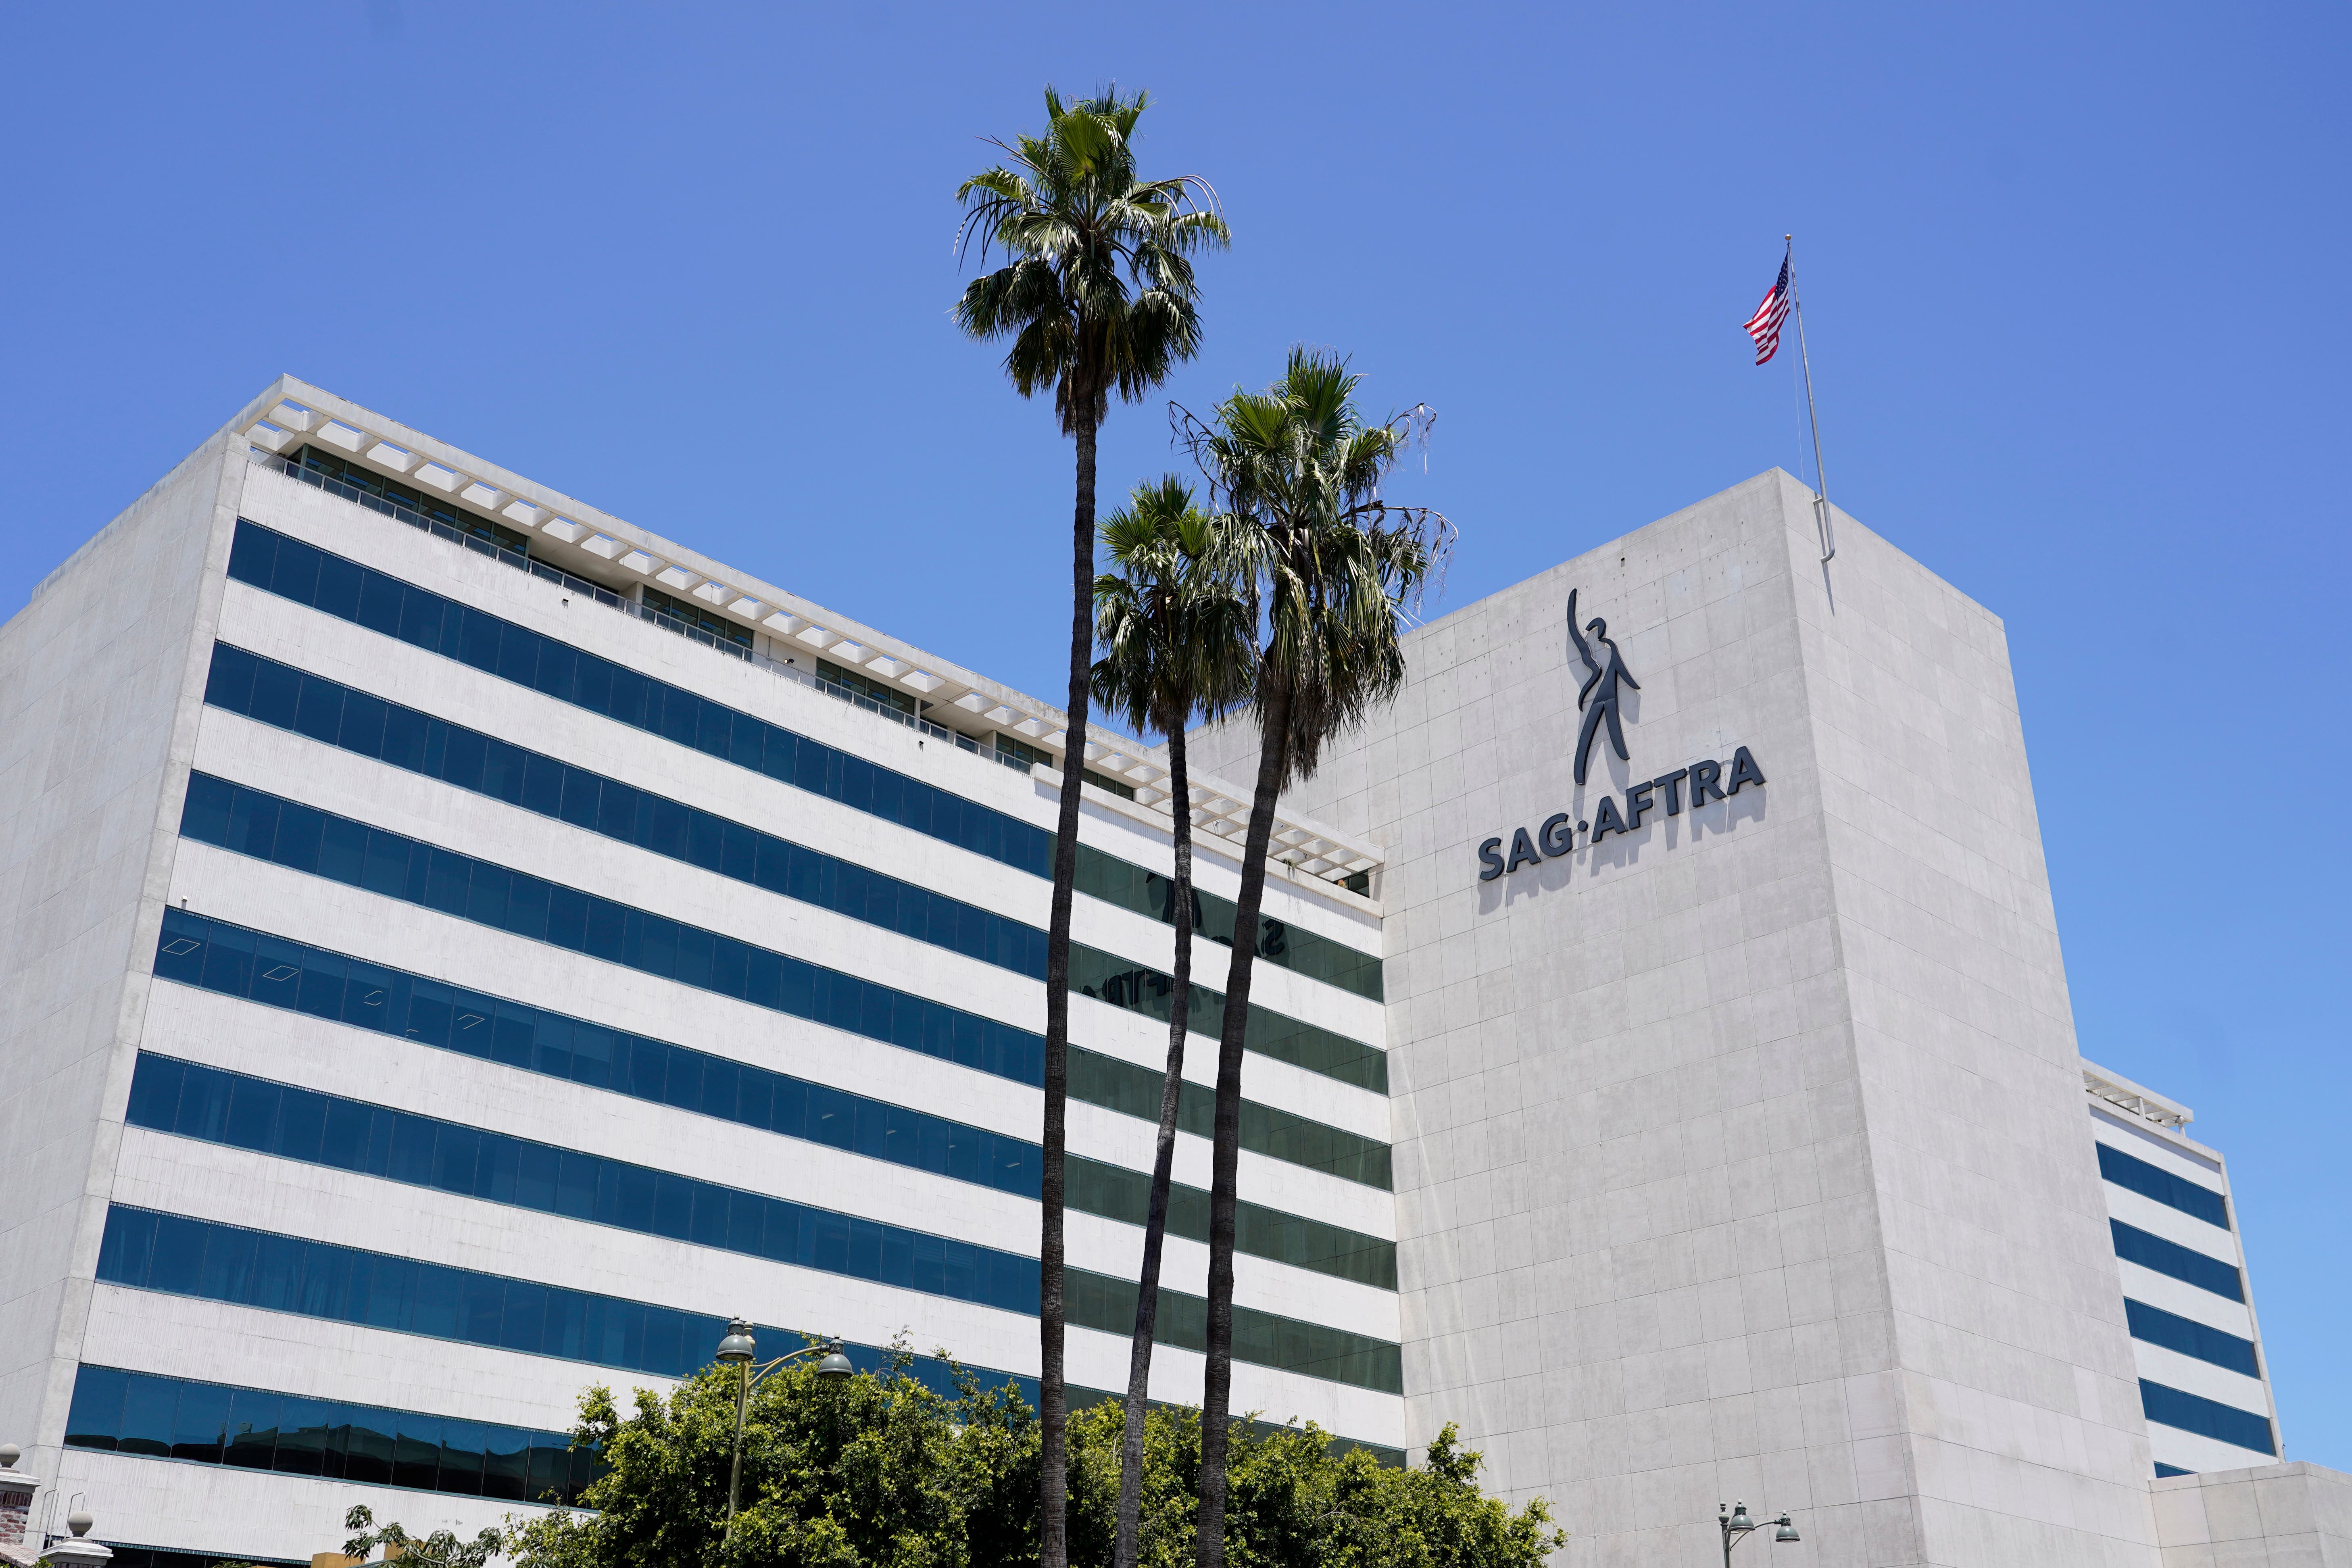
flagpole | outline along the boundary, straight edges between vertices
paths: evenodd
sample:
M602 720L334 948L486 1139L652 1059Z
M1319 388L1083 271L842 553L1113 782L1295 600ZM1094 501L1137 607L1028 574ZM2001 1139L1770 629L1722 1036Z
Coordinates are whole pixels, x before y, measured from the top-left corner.
M1817 412L1814 400L1797 271L1793 264L1793 235L1783 235L1790 253L1790 285L1792 308L1796 315L1812 441L1815 450L1817 480L1815 504L1818 529L1823 550L1821 561L1825 564L1834 557L1835 548L1826 493L1825 475L1822 468Z

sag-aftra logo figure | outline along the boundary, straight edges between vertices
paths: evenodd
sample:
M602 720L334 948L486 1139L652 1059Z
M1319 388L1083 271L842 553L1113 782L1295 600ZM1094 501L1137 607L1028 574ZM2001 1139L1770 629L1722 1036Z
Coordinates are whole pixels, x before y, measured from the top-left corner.
M1493 881L1522 868L1599 847L1611 835L1641 836L1649 813L1662 806L1664 816L1675 817L1727 799L1748 785L1762 786L1767 780L1747 747L1738 746L1728 766L1714 759L1695 762L1625 788L1622 808L1614 795L1604 791L1591 804L1589 821L1566 809L1553 813L1533 832L1523 826L1513 831L1507 857L1502 836L1488 837L1477 846L1480 882ZM1624 689L1641 689L1598 616L1580 627L1577 617L1578 591L1571 590L1566 609L1570 646L1590 673L1579 693L1578 706L1584 713L1576 744L1572 776L1579 788L1586 784L1590 754L1604 725L1617 758L1631 762L1620 710ZM1711 830L1728 829L1727 816ZM1606 652L1596 658L1595 644Z
M1626 669L1616 644L1607 637L1605 620L1596 616L1580 632L1577 621L1577 590L1571 590L1567 607L1567 628L1571 646L1591 673L1579 693L1579 708L1585 712L1576 747L1573 777L1579 786L1586 783L1589 752L1605 716L1608 736L1620 761L1631 760L1620 720L1621 684L1639 691L1640 685ZM1583 635L1586 631L1607 650L1605 663L1596 660L1591 644Z

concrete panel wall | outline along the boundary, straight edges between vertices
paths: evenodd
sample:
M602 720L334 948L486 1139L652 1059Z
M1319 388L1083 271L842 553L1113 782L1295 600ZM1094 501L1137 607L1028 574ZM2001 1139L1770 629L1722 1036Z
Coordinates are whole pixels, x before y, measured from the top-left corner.
M7 1208L0 1216L0 1437L26 1447L26 1468L53 1474L86 1311L89 1275L121 1127L100 1112L120 1104L137 1038L148 969L205 668L190 647L206 643L247 462L226 438L215 438L182 463L39 586L0 636L0 1139L10 1170Z
M1859 524L1841 521L1836 562L1819 568L1805 490L1781 480L1831 867L1838 953L1850 1004L1901 1376L1890 1388L1916 1508L1916 1560L1936 1563L2120 1562L2149 1541L2146 1487L2152 1473L2105 1222L2106 1205L2079 1104L2081 1071L2004 634L1998 619Z
M2303 1462L2292 1463L2171 1478L2155 1483L2154 1494L2165 1568L2352 1568L2352 1476Z
M1549 1495L1572 1534L1567 1562L1626 1565L1714 1552L1717 1501L1797 1511L1806 1542L1770 1550L1780 1565L2154 1562L2147 1455L2095 1167L2081 1122L2079 1067L2000 623L1853 522L1824 575L1808 490L1775 470L1413 632L1408 689L1364 733L1342 742L1291 804L1383 845L1409 1422L1417 1436L1456 1419L1513 1495ZM1671 816L1660 803L1635 830L1479 881L1478 846L1560 813L1592 822L1601 797L1746 745L1768 784ZM1574 588L1580 622L1602 616L1640 689L1623 699L1630 762L1596 742L1588 786L1572 784L1583 668L1566 646L1565 603ZM1204 766L1242 777L1252 739L1239 727L1200 738Z
M1769 475L1446 617L1411 638L1412 683L1385 720L1338 749L1299 803L1390 849L1385 889L1411 1429L1419 1436L1457 1420L1513 1496L1549 1495L1573 1534L1569 1561L1613 1564L1709 1551L1717 1497L1811 1509L1811 1561L1861 1561L1888 1490L1894 1346L1853 1053L1835 956L1829 873L1778 486ZM1602 795L1745 744L1769 784L1669 817L1660 805L1637 831L1481 883L1476 847L1562 811L1590 823ZM1625 694L1630 763L1597 745L1587 786L1571 783L1580 717L1563 616L1573 587L1581 620L1602 616L1641 688Z

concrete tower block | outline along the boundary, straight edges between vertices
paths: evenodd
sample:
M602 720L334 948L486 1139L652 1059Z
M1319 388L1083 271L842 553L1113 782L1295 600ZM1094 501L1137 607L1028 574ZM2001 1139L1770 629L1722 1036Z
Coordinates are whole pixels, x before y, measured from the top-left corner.
M1410 1427L1422 1437L1455 1420L1508 1494L1552 1499L1579 1566L1708 1560L1719 1500L1797 1514L1803 1543L1764 1547L1776 1564L2155 1564L2147 1447L2080 1085L2078 1058L2001 623L1858 523L1840 518L1836 561L1822 567L1808 489L1775 469L1412 632L1408 689L1290 797L1293 805L1385 846L1389 1005ZM1570 591L1581 622L1601 617L1628 674L1620 706L1629 760L1595 735L1586 785L1572 782L1586 670L1567 637ZM1255 738L1240 726L1200 737L1202 767L1248 777ZM1636 787L1712 761L1727 795L1694 800L1690 778ZM1573 847L1544 854L1542 825L1564 815ZM1727 788L1741 747L1767 782ZM1482 881L1481 846L1517 863ZM1594 839L1607 811L1636 821Z

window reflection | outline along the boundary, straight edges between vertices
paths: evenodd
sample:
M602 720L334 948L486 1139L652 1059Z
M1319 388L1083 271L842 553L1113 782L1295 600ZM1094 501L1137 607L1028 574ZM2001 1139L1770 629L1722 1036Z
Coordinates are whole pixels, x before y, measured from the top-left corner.
M574 1450L567 1434L489 1426L367 1405L297 1398L267 1391L87 1365L79 1369L68 1425L67 1446L471 1495L484 1492L486 1467L495 1468L500 1489L489 1494L519 1500L575 1504L602 1468L593 1450ZM160 1453L153 1434L159 1420L176 1433L168 1454Z

